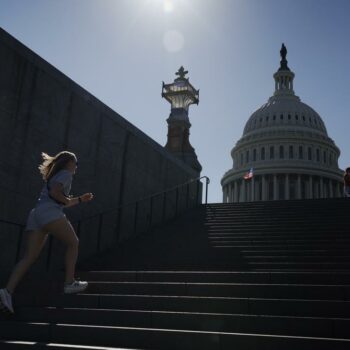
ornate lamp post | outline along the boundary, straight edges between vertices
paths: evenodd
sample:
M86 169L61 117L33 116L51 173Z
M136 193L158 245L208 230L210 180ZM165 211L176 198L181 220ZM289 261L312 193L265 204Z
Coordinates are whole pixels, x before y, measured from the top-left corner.
M192 104L199 104L199 90L197 90L189 83L189 79L184 76L189 72L181 66L176 74L178 76L173 83L162 85L162 95L171 105L171 112L169 118L167 119L168 127L168 138L165 148L189 165L199 173L201 172L202 168L198 160L194 149L189 142L189 130L191 126L188 115L189 106Z

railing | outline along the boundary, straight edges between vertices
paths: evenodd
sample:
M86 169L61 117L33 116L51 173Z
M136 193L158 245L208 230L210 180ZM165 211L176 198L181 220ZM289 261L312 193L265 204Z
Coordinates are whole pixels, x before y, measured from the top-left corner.
M18 227L19 231L17 243L16 252L16 256L15 260L17 263L19 259L21 246L23 234L25 227L25 225L9 221L5 220L0 220L1 224L2 223L8 224L15 227Z
M203 201L198 197L202 195L201 188L201 180L205 178L205 204L207 204L208 196L208 187L210 180L206 175L198 178L190 180L184 183L171 188L140 199L130 203L122 205L116 208L109 209L91 216L72 221L72 224L76 224L76 232L78 237L80 238L81 228L82 222L98 217L98 225L97 252L100 251L101 235L103 223L103 218L107 215L116 214L116 226L115 233L117 241L120 240L120 236L122 217L127 208L133 207L134 211L132 223L129 227L129 232L131 226L131 230L134 236L137 232L137 227L140 216L140 208L142 203L148 202L149 206L149 212L147 216L148 220L148 229L152 228L154 223L153 221L154 213L154 203L157 198L161 197L162 205L162 210L160 224L162 224L170 218L175 219L179 213L179 206L180 188L186 188L185 210L195 206L191 205L190 186L196 183L196 190L194 199L192 195L192 203L199 204ZM169 195L173 192L175 192L175 202L173 203L173 215L167 215L167 205L172 204L168 199Z
M195 207L202 203L202 184L201 180L205 179L205 204L207 204L208 198L208 186L211 180L206 176L202 176L171 188L140 199L136 201L113 208L104 211L78 220L71 221L76 230L76 234L80 239L81 233L81 227L84 222L98 218L97 239L95 253L101 252L102 230L104 219L107 215L112 215L116 219L114 232L115 238L115 242L120 242L124 240L120 235L122 230L121 226L123 222L123 213L132 213L132 222L126 220L129 225L127 230L128 234L127 238L134 236L138 233L148 231L153 227L175 218L182 212ZM19 260L20 252L25 225L12 222L0 219L0 223L10 224L19 228L19 236L16 251L16 262ZM48 253L46 263L46 269L49 269L52 247L52 238L50 235ZM148 207L146 218L146 224L143 219L143 225L140 225L142 205ZM161 203L161 212L158 216L158 220L155 220L155 210L156 202L160 197ZM181 206L181 196L183 191L185 191ZM195 185L195 189L193 192L193 185ZM139 225L142 228L139 230Z

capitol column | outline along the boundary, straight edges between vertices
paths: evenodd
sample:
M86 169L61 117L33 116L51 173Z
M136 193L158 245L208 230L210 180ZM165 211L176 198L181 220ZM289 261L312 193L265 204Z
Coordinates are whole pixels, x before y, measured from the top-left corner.
M246 194L246 182L244 179L242 182L242 202L246 202L247 197Z
M233 185L232 181L229 185L229 203L232 203L233 199Z
M329 179L329 194L330 198L333 198L334 197L333 190L333 184L332 186L333 180L331 179Z
M277 190L278 192L277 181L277 176L275 173L273 176L273 199L276 200L278 199L278 195Z
M309 177L309 199L313 199L314 195L313 197L313 178L311 174Z
M255 182L254 175L252 179L251 177L251 201L254 201L255 199Z
M226 195L226 186L224 186L223 189L223 203L226 203L227 196Z
M289 200L289 192L290 188L289 183L289 174L286 174L285 179L285 199L288 200Z
M324 188L323 177L320 177L320 198L324 198Z
M235 203L239 201L237 199L238 195L238 184L237 180L235 181L234 182L234 201Z
M266 201L267 197L266 199L266 180L265 175L262 175L262 200L265 201Z
M298 174L297 183L297 199L301 199L301 176L302 175Z

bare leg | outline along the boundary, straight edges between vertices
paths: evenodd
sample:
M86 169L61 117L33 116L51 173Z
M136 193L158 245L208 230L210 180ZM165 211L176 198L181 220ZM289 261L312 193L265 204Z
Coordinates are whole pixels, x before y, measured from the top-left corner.
M47 224L42 228L46 230L44 231L49 231L54 237L64 242L67 246L65 258L65 265L66 269L65 274L65 283L72 283L74 280L75 270L75 266L78 256L78 252L79 240L75 233L74 229L69 221L64 217Z
M35 261L39 255L47 239L47 234L43 231L38 230L34 231L27 231L27 237L26 248L24 256L18 263L13 270L6 286L6 289L12 294L16 287L19 282L30 267Z

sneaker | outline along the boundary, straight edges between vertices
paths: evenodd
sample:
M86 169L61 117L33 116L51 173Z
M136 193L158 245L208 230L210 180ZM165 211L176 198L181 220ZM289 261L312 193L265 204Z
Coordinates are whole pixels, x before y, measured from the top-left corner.
M65 294L69 294L78 293L84 291L88 286L88 282L84 281L79 281L75 280L70 284L65 284L64 287L64 292Z
M0 310L4 312L9 312L13 314L14 312L12 304L12 298L9 292L4 288L5 289L0 289Z

